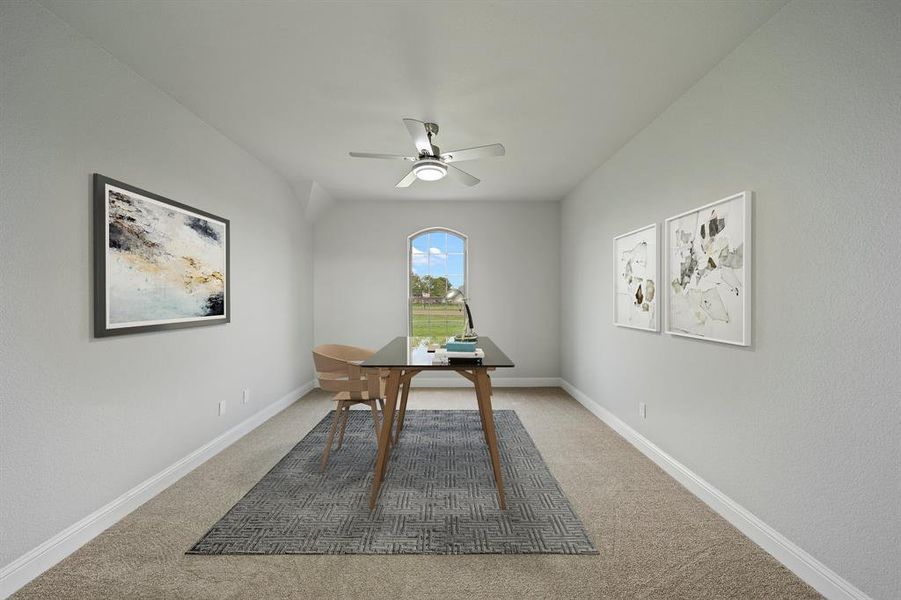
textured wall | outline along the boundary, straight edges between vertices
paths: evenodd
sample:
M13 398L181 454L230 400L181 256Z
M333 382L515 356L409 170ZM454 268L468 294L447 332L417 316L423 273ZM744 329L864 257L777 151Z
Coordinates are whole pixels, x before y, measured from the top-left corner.
M312 341L312 241L309 226L303 223L303 208L280 178L169 98L37 5L27 1L0 4L0 148L2 212L0 219L0 352L2 356L0 403L0 565L4 565L312 378L308 354ZM231 219L232 324L102 339L91 339L91 174L95 171ZM241 388L252 389L251 403L241 404ZM226 416L216 416L220 399L229 401Z
M901 168L901 4L796 1L782 10L565 199L562 214L563 313L562 376L683 463L874 598L900 598L901 482L901 323L897 308L901 277ZM745 189L756 191L754 347L740 348L612 327L612 237ZM638 419L638 400L647 401L647 420Z
M497 377L559 377L559 262L560 206L558 202L508 203L430 202L362 203L337 203L315 223L315 338L317 343L345 343L376 348L395 336L406 335L406 236L425 227L444 226L469 235L469 293L477 331L493 338L518 366L498 372Z

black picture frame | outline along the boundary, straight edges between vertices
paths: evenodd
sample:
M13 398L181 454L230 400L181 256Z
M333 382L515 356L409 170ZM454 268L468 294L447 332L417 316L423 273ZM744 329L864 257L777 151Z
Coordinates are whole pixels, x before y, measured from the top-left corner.
M93 177L93 330L95 338L177 329L227 324L231 322L230 265L230 220L173 200L94 172ZM144 197L205 219L217 221L225 225L225 250L224 315L220 315L181 321L140 325L110 327L107 318L107 262L108 254L107 233L109 225L107 221L107 185Z

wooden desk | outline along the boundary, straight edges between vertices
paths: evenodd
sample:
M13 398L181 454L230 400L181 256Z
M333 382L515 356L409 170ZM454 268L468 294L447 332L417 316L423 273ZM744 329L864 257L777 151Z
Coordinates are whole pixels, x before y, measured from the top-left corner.
M369 508L374 509L382 482L386 474L389 456L392 449L391 432L400 391L403 386L403 395L397 425L398 439L402 429L410 383L413 377L423 371L454 371L474 383L482 427L496 483L500 509L506 508L499 453L491 403L491 384L489 371L499 368L513 368L514 364L488 337L480 336L476 345L486 353L480 364L433 364L434 354L427 352L429 338L397 337L360 364L361 367L388 369L389 373L386 388L386 396L381 431L378 437L378 448Z

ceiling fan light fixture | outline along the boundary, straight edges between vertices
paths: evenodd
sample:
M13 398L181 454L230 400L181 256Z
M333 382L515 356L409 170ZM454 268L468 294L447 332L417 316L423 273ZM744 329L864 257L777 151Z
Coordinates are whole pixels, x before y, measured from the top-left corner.
M447 173L447 166L441 161L433 159L421 159L415 163L412 169L417 178L424 181L436 181L445 177Z

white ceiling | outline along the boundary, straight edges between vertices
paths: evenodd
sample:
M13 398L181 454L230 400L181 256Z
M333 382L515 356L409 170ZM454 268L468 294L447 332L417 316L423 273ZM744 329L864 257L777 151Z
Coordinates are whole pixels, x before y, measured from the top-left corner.
M558 200L623 145L781 7L785 1L534 2L526 3L453 2L385 3L365 2L99 1L41 0L45 6L292 182L301 179L314 179L337 199L371 199ZM484 181L470 189L448 179L435 183L418 182L406 190L392 187L409 170L409 163L349 158L348 150L411 154L413 149L401 117L435 121L442 128L436 141L443 151L498 142L505 144L508 156L458 164Z

